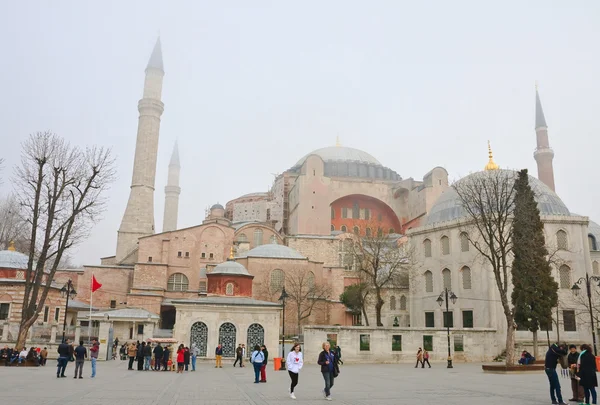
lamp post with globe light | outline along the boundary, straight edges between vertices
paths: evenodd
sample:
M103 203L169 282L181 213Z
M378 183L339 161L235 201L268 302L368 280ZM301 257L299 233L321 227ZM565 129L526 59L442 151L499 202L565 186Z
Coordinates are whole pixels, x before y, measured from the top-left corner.
M285 347L284 349L285 343L285 302L287 297L288 299L288 295L284 287L283 286L281 296L279 297L279 301L282 301L282 308L283 312L282 319L282 355L281 362L280 371L284 371L286 370L285 359Z
M66 326L68 306L69 302L69 298L74 299L77 293L73 286L72 280L70 278L67 283L61 288L60 292L62 297L66 299L65 310L63 324L62 342L64 343L65 341Z
M447 368L453 368L453 364L451 355L450 334L450 328L449 307L449 301L452 301L452 304L455 304L458 298L454 293L447 288L444 288L444 291L441 292L436 301L440 307L445 302L446 313L445 318L446 318L447 338L447 350L448 348Z
M585 283L586 290L588 301L588 306L590 318L592 334L594 351L594 355L598 354L597 353L596 344L596 336L594 326L594 321L592 309L591 293L592 289L592 284L597 285L600 286L600 277L596 276L590 276L586 273L585 277L581 277L580 279L575 282L571 288L573 295L578 296L581 290L579 284Z

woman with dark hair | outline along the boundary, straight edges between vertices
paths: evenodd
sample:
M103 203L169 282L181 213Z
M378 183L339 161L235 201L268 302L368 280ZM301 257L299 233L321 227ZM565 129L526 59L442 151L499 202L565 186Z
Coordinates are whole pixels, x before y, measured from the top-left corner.
M291 379L290 394L290 398L295 399L294 389L298 383L299 372L303 365L303 356L301 351L301 347L299 343L295 343L292 348L286 359L286 365L289 375Z
M185 352L183 343L179 345L177 352L177 373L183 373L184 363L185 354L183 353Z
M266 377L266 368L268 361L268 351L265 345L264 344L261 346L261 350L264 356L263 364L260 370L261 376L260 382L262 383L266 383L267 382Z
M580 385L584 388L585 404L590 404L590 393L592 398L592 404L597 404L597 395L595 387L598 386L597 378L596 359L589 345L583 344L581 347L581 352L577 364L577 368L578 370L577 375Z

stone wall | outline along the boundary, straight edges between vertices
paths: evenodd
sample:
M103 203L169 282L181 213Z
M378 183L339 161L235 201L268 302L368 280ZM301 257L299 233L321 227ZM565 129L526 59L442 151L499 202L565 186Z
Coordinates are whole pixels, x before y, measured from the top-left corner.
M77 295L76 299L86 303L90 303L91 283L92 273L96 279L103 286L93 293L93 306L97 308L110 308L112 300L115 302L117 308L126 306L127 296L131 287L134 273L132 266L85 266L83 272L79 274L77 281Z
M445 330L439 329L405 328L335 327L308 326L304 328L304 344L303 349L305 362L311 362L316 360L321 350L322 343L335 336L337 343L342 349L342 361L352 363L386 363L415 362L417 350L426 346L424 339L431 337L432 348L429 352L431 361L445 361L448 355L447 348L447 335ZM492 329L464 330L457 329L451 331L451 353L454 361L477 362L490 361L501 352L503 348L496 340L496 330ZM394 336L401 336L401 345L393 347L392 342ZM369 346L365 345L365 340L369 340ZM361 346L361 334L364 340ZM456 351L461 348L461 341L463 351Z

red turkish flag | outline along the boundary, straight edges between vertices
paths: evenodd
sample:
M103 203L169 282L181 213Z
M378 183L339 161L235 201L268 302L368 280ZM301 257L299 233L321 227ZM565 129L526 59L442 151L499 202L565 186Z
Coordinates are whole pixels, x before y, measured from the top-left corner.
M102 284L101 284L96 280L95 276L92 275L91 285L91 289L92 293L96 291L97 290L102 287Z

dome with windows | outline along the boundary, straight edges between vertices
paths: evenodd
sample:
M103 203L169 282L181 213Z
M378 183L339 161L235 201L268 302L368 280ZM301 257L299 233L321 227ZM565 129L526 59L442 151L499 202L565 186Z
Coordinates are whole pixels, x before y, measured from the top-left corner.
M335 146L317 149L306 155L297 162L295 166L302 166L302 165L310 155L316 155L326 162L332 161L351 162L355 162L371 164L381 166L381 163L374 157L368 153L358 149L347 147Z
M431 208L427 216L426 225L430 225L438 223L456 220L467 216L463 209L461 200L454 188L450 187L438 199ZM535 196L541 216L571 216L570 212L558 195L554 192L540 180L530 175L529 182ZM459 180L456 184L472 181L478 177L490 175L492 173L502 172L507 175L516 179L518 173L515 171L501 169L503 170L483 171L471 174Z
M0 251L0 268L11 269L21 269L19 270L27 269L28 265L28 256L22 253L16 251L13 244L11 244L11 247L7 250Z
M240 257L274 258L291 259L305 259L307 258L297 251L289 247L284 245L274 244L265 244L257 247L241 254Z
M241 264L234 261L227 261L222 263L221 263L214 267L214 269L207 275L216 274L239 275L251 276L246 268Z

